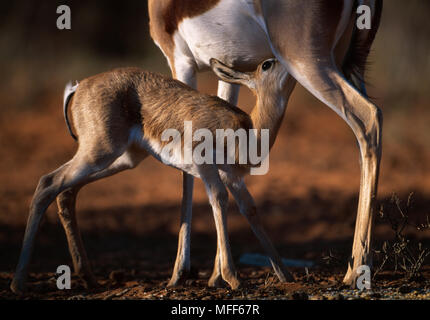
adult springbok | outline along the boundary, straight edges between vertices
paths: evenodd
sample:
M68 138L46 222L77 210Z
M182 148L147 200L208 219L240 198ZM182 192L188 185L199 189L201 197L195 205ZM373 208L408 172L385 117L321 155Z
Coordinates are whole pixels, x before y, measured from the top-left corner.
M241 145L251 145L251 137L262 151L262 142L267 144L268 150L272 146L286 107L285 99L296 84L287 75L285 67L273 58L261 64L254 72L243 73L233 70L216 60L210 60L214 70L222 80L247 85L259 97L251 115L217 97L202 94L179 81L135 68L118 69L85 79L75 87L67 86L65 91L64 112L70 133L79 139L79 148L72 159L54 171L42 177L39 182L32 201L21 253L11 289L18 294L24 290L29 262L40 220L48 207L58 196L59 215L65 230L75 270L86 280L95 283L79 233L75 216L75 199L80 188L89 183L135 167L150 154L162 162L203 180L213 212L217 233L217 244L218 250L214 271L208 283L214 287L222 278L234 289L240 285L231 256L226 225L226 213L228 201L227 187L232 194L242 214L246 216L253 230L273 262L276 271L285 278L289 275L257 217L253 200L242 179L257 164L247 160L249 152L241 159ZM207 130L215 138L208 149L196 151L200 144L192 143L192 162L187 163L184 158L186 146L185 121L191 121L193 140L200 139L199 130ZM218 142L229 135L219 137L219 129L247 132L244 141L234 140L236 145L232 153L224 152L224 148L218 149ZM69 101L76 134L72 130L67 117ZM260 128L270 130L269 138L264 142ZM194 154L200 155L204 151L206 160L201 162ZM219 158L218 150L222 150L222 162ZM230 156L234 162L226 162ZM173 129L177 134L171 135Z
M166 57L174 78L196 87L196 71L208 68L211 57L217 58L229 66L242 71L253 70L259 62L274 55L287 69L289 74L322 102L336 112L352 129L357 139L360 151L361 179L357 217L352 252L343 282L355 287L358 266L372 264L371 247L374 202L376 197L382 144L382 114L379 108L369 101L363 81L367 57L378 29L382 10L383 0L191 0L149 0L149 10L151 35ZM193 177L184 173L183 186L182 214L177 257L170 285L176 285L191 267L189 258ZM239 86L219 80L217 95L235 105L237 101ZM372 11L372 29L358 29L356 25L358 5L367 5Z

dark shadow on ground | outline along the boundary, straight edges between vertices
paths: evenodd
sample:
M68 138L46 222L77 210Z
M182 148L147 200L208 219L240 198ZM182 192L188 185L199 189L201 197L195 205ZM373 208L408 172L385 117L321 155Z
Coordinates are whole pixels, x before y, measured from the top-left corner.
M176 252L180 205L160 205L137 207L118 207L105 210L89 210L77 212L85 245L90 259L97 270L116 268L138 269L154 267L172 269ZM357 197L336 199L335 196L323 199L314 194L305 199L280 199L281 201L267 200L258 204L266 229L282 256L289 258L317 260L329 252L338 252L340 256L347 256L352 244ZM59 222L46 219L40 228L30 268L31 272L49 272L56 269L59 264L71 264L64 232ZM195 266L206 268L212 265L216 249L216 236L209 205L205 204L194 204L192 243L192 261ZM240 215L232 203L229 210L229 232L233 253L236 259L243 253L263 251L252 233L245 219ZM13 227L6 225L0 225L0 272L12 272L17 261L25 227ZM410 212L410 224L415 225L424 222L430 207L430 198L418 194L414 196L413 206ZM383 240L391 239L394 234L387 223L376 217L375 241L376 247ZM407 235L412 238L428 239L429 233L419 232L410 227ZM408 195L400 195L400 199L406 199ZM388 200L384 200L379 202L386 205Z

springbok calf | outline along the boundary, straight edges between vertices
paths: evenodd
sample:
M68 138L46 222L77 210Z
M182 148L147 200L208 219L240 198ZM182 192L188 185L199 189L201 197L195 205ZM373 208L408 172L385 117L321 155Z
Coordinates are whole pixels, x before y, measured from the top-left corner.
M374 201L376 197L382 144L381 138L382 116L380 109L368 100L363 80L367 57L378 29L382 10L382 0L192 0L149 0L149 10L151 35L166 57L174 78L196 87L196 71L208 68L211 56L238 70L253 70L260 61L274 55L287 68L288 73L320 100L332 109L352 128L360 147L361 180L357 217L353 246L344 283L355 286L359 265L371 265L371 241ZM183 191L182 214L177 257L173 274L169 285L176 285L190 269L189 258L193 177L185 173L183 177ZM372 10L372 28L360 30L356 27L356 10L359 5L367 5ZM236 106L239 87L221 80L218 86L218 95Z
M75 217L75 199L80 188L89 183L134 167L149 155L203 180L212 207L217 233L217 260L209 285L214 286L222 278L233 288L237 288L240 283L235 271L231 256L226 227L226 213L228 201L227 187L231 192L241 211L249 221L253 230L273 262L275 270L285 279L291 278L265 232L257 217L254 202L242 179L251 170L252 164L241 164L235 152L233 164L217 164L217 159L199 164L195 160L187 165L179 156L185 148L181 142L175 144L171 152L164 152L167 143L163 137L167 130L176 130L184 137L185 121L192 121L193 134L200 129L207 129L215 136L218 129L231 130L270 129L269 148L273 143L286 107L285 99L273 99L289 95L295 84L288 76L284 66L273 59L264 62L252 73L243 73L232 70L216 60L212 60L213 70L225 81L243 84L251 88L259 98L250 116L236 107L217 97L202 94L176 80L134 68L118 69L85 79L76 87L66 87L64 107L66 115L69 101L76 133L79 140L78 150L72 159L54 171L42 177L39 182L32 201L21 253L15 275L11 285L12 290L18 293L24 290L29 261L40 220L48 207L58 195L59 214L66 233L75 270L85 279L95 283L79 233ZM259 132L254 138L261 140ZM69 130L73 134L66 117Z

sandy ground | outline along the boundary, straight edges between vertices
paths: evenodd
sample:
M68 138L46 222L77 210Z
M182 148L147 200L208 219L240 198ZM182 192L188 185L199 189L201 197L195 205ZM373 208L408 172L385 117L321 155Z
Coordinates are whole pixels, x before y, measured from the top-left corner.
M173 267L176 251L182 180L179 172L151 159L145 160L138 168L92 184L83 189L78 198L78 219L85 245L101 288L87 290L76 276L72 282L72 290L60 291L56 289L54 274L58 264L72 265L65 237L53 204L48 210L39 232L30 270L28 298L61 299L219 299L242 298L247 299L344 298L352 294L340 283L346 268L346 258L352 246L359 182L358 150L350 130L337 115L311 98L295 93L270 158L270 172L262 177L248 177L247 182L269 234L283 257L293 259L309 259L317 264L307 272L304 268L292 268L297 283L279 284L270 268L241 265L238 261L243 253L264 253L246 222L231 201L228 224L232 250L239 274L243 281L243 289L233 292L226 288L207 289L207 284L216 250L215 227L202 183L196 180L193 209L192 258L193 272L184 286L174 289L165 288ZM67 133L62 115L61 92L39 99L29 110L2 112L0 118L0 277L0 299L15 299L8 287L18 258L31 198L40 176L51 171L71 158L77 146ZM385 204L394 191L405 202L410 192L415 192L413 206L409 213L411 224L422 223L430 212L430 147L427 126L430 116L417 105L407 118L400 112L390 111L384 120L384 155L381 170L379 204ZM407 282L401 272L386 271L375 279L372 292L361 298L385 298L384 290L399 294L399 298L425 298L429 290L430 270L427 263L420 278ZM375 231L375 247L380 248L383 240L392 239L394 234L388 224L377 220ZM430 234L409 228L409 238L429 246ZM241 94L240 105L253 104L248 92ZM338 257L335 264L324 259L331 252ZM209 84L202 87L203 91L214 92Z

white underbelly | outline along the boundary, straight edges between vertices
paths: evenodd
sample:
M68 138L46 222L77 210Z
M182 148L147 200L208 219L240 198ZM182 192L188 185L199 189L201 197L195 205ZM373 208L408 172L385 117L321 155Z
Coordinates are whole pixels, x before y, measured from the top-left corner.
M184 151L181 140L174 144L169 142L169 147L160 143L160 141L142 135L142 130L141 126L135 126L130 130L129 137L129 145L134 144L140 147L146 151L159 161L166 165L170 166L183 171L199 179L200 177L197 166L193 163L192 158L185 158L192 150ZM188 151L188 154L185 153Z
M248 0L222 0L216 7L199 16L185 19L180 23L175 38L177 54L182 55L189 55L191 59L194 59L199 69L204 69L208 67L210 58L215 58L233 67L240 69L247 69L251 70L264 60L273 56L266 34L255 18L252 1Z

